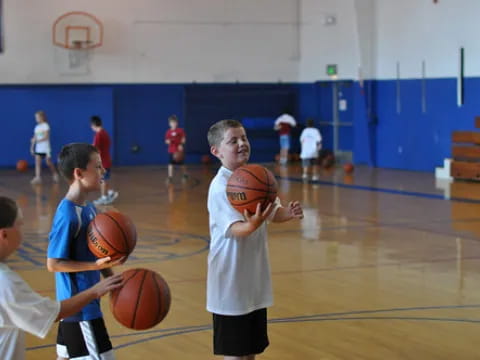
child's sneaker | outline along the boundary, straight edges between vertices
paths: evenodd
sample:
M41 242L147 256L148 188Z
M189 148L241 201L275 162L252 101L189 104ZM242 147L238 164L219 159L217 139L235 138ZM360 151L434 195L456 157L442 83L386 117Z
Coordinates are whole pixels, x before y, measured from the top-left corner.
M308 174L303 174L302 177L303 180L308 180Z
M312 177L313 182L314 181L318 181L319 180L319 176L315 175Z
M93 201L94 205L107 205L109 200L107 196L101 196L101 197Z
M109 202L110 203L111 203L117 199L119 195L119 192L113 190L109 190L108 193L107 198Z

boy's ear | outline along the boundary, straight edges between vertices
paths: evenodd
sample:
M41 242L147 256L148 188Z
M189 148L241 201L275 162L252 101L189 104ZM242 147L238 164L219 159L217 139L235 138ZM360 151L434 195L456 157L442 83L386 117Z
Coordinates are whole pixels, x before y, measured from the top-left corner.
M211 154L218 158L218 150L216 146L214 145L213 144L210 148L210 150Z
M83 173L82 169L78 168L74 168L73 175L73 179L82 179L83 177Z
M7 239L7 233L6 229L2 228L1 230L0 228L0 241L3 241Z

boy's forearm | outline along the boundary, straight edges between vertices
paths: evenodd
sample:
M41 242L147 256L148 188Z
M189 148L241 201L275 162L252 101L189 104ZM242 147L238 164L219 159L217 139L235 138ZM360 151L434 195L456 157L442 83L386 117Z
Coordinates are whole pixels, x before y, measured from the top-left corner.
M257 227L254 227L251 223L244 221L239 221L231 225L230 230L231 234L236 237L245 237L249 235L255 231Z
M91 288L84 291L68 299L61 301L60 306L60 310L58 315L55 321L57 321L75 314L78 312L88 304L97 298L96 292Z
M47 267L48 271L53 272L76 272L85 271L98 270L97 264L94 262L84 262L80 261L68 260L57 259L47 258Z

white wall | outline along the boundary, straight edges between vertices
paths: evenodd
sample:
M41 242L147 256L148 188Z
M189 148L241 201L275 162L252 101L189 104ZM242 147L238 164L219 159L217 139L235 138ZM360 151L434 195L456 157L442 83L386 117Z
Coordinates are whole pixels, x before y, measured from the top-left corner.
M328 79L326 69L326 64L338 64L338 79L348 79L357 78L358 68L360 61L357 41L356 16L354 5L354 0L302 0L302 14L301 51L300 72L299 81L305 82ZM327 25L326 21L328 16L333 16L336 20L335 25Z
M356 77L359 62L356 36L354 0L135 0L79 0L75 1L55 0L16 0L4 2L5 51L0 56L0 84L25 83L63 83L200 82L235 82L315 81L326 78L325 64L338 63L340 79ZM89 73L82 70L76 75L64 74L68 61L67 54L52 45L51 25L60 14L75 10L87 11L98 17L105 25L104 46L95 50L89 65ZM325 13L336 16L337 23L333 26L324 26Z
M480 42L477 38L477 18L480 13L480 0L439 0L437 5L431 0L140 0L79 0L75 1L55 0L17 0L4 2L4 27L5 51L0 56L0 84L23 83L52 83L213 82L260 82L293 81L308 82L327 79L325 68L327 64L338 64L339 79L357 79L359 66L365 78L391 79L396 77L396 62L400 63L400 78L421 78L421 62L426 60L426 77L454 77L458 71L458 50L462 45L465 49L466 61L465 76L480 76ZM59 56L59 50L52 45L51 25L58 16L71 10L80 10L92 13L105 23L104 47L96 50L91 60L89 74L73 75L61 75L61 63L67 63L67 55ZM336 25L325 25L327 16L335 17Z
M357 43L359 54L359 75L364 79L374 79L377 61L376 56L376 0L355 0L356 24L356 29Z
M0 83L115 82L163 82L268 81L295 81L298 77L298 0L138 0L134 2L130 0L84 0L75 2L60 0L35 1L31 0L4 1L5 13L5 52L0 57ZM71 10L80 10L92 13L105 23L104 46L95 50L90 63L90 74L73 76L59 75L58 50L51 45L51 25L58 16Z
M480 42L478 38L478 16L480 12L480 0L438 0L437 5L431 0L377 0L376 16L377 26L377 78L386 79L396 78L396 62L400 61L400 72L401 78L421 78L421 61L426 61L426 74L428 78L455 77L458 72L458 52L460 47L465 47L465 76L480 76Z

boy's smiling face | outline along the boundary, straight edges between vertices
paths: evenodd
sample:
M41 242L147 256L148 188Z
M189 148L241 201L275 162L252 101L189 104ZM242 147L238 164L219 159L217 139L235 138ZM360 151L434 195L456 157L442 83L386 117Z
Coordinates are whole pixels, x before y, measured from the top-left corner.
M99 190L102 182L105 171L102 165L101 159L99 153L93 152L90 156L90 160L87 165L86 169L74 169L79 172L77 173L78 179L82 185L83 188L88 191L92 191Z
M218 146L211 146L211 153L219 159L225 167L233 171L239 167L244 165L248 162L250 154L250 146L244 127L228 128L224 133L223 139Z

